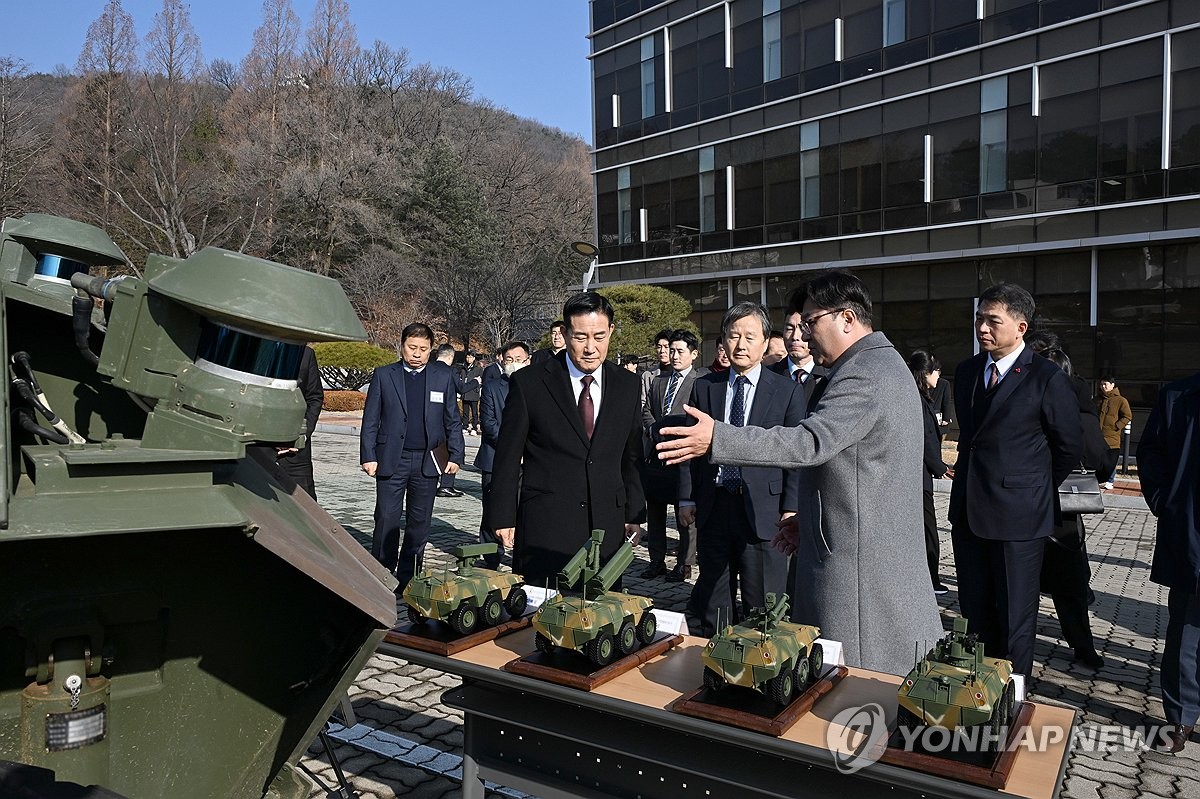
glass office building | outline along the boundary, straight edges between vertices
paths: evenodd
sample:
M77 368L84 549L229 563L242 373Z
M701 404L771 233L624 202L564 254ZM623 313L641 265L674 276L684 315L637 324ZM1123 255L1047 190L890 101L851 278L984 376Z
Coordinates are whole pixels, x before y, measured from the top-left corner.
M1082 377L1114 376L1134 407L1137 429L1163 383L1200 371L1200 0L591 0L596 202L600 285L628 282L662 284L690 299L710 358L721 315L734 301L761 300L780 323L787 296L813 269L847 267L866 279L876 303L876 323L904 354L919 347L935 351L951 377L956 363L974 353L972 322L975 298L990 284L1010 280L1028 288L1039 302L1038 324L1059 333Z

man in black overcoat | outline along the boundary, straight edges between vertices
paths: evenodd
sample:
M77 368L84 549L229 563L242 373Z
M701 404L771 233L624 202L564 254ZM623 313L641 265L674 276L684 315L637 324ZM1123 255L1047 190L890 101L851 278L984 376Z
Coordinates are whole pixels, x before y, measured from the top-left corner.
M563 317L567 324L565 352L512 375L493 466L488 525L505 544L513 548L513 569L534 586L551 581L596 528L605 530L601 558L610 559L626 535L638 533L636 521L645 506L636 462L641 454L641 411L640 384L636 376L605 360L613 330L613 309L607 298L589 291L567 300Z

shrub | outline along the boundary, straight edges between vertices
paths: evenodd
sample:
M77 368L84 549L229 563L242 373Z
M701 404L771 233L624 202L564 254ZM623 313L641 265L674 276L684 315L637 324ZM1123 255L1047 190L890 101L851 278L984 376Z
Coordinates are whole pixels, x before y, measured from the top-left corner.
M326 390L324 394L323 409L330 411L361 411L365 405L366 396L357 390Z
M322 342L313 346L320 373L326 384L333 390L355 391L370 381L372 371L376 368L394 363L397 359L394 352L365 342Z

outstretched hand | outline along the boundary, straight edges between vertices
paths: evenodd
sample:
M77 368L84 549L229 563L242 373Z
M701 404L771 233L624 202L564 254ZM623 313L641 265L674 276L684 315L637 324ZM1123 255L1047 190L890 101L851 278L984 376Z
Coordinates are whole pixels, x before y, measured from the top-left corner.
M667 465L676 465L707 454L711 447L714 425L714 418L691 406L685 405L683 410L697 421L693 426L661 428L660 434L665 440L657 444L658 458Z

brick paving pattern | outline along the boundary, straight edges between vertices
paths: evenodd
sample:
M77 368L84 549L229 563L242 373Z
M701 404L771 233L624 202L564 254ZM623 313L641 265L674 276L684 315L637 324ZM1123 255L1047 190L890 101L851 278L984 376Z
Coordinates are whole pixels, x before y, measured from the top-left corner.
M1102 517L1088 519L1088 540L1096 602L1091 606L1093 633L1106 666L1095 671L1074 662L1061 634L1049 597L1042 598L1032 693L1035 700L1082 709L1080 724L1085 733L1095 725L1119 725L1136 730L1163 718L1156 675L1167 619L1166 590L1148 581L1156 524L1133 484L1127 491L1106 492L1112 506ZM462 714L439 703L441 693L459 683L455 677L378 654L371 658L349 691L358 726L333 728L334 750L354 788L363 799L383 799L398 795L433 799L461 795ZM1087 746L1087 741L1104 740L1093 734L1072 752L1061 795L1070 799L1123 799L1127 797L1200 797L1200 744L1193 741L1181 755L1171 756L1118 746ZM323 506L359 540L369 547L374 503L373 481L358 469L357 417L325 414L313 444L317 491ZM427 563L451 566L450 548L476 540L480 511L480 475L469 466L456 482L464 497L436 499ZM648 560L645 548L637 547L637 559L626 573L627 589L653 597L657 607L684 612L691 585L636 578ZM956 587L946 516L949 495L938 492L936 504L942 527L943 578L952 591L939 599L945 622L957 612ZM327 797L337 786L323 749L315 742L302 762L319 783L312 797ZM489 786L488 799L512 799L524 794L501 786ZM467 463L473 458L478 439L468 438Z

